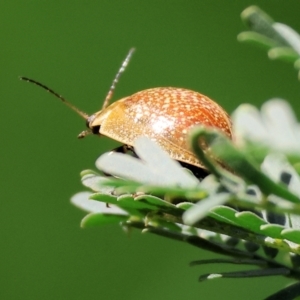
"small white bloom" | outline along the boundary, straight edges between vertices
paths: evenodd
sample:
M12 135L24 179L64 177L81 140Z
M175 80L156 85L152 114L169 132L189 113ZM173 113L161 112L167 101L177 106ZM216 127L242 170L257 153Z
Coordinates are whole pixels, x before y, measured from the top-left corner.
M252 105L248 104L243 104L237 108L232 117L234 126L234 130L237 144L242 144L247 141L259 143L275 150L281 151L285 153L299 153L300 149L300 126L289 103L281 99L271 99L262 106L261 111Z

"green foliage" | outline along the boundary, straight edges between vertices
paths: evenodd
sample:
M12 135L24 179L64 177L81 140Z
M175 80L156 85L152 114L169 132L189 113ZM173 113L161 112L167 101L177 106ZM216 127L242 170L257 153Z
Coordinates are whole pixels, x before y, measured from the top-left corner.
M82 220L81 227L91 227L109 224L120 224L125 231L135 228L191 244L197 247L234 257L234 259L202 261L193 264L215 263L248 264L262 267L257 270L206 274L199 277L199 282L207 279L285 275L300 280L299 266L300 244L300 179L299 175L300 149L300 140L299 125L289 105L282 100L275 99L267 102L260 111L249 105L241 105L233 115L235 138L232 142L217 130L201 127L193 129L190 134L191 147L210 174L201 181L189 171L173 160L152 141L144 137L137 138L133 149L139 158L119 153L104 154L97 160L96 167L104 173L99 173L89 170L82 172L82 183L94 193L81 192L72 198L72 203L90 213ZM282 59L293 63L300 70L300 36L287 25L274 22L270 17L258 8L253 6L246 9L242 14L242 19L251 31L240 33L238 40L257 44L267 49L270 59ZM202 149L199 145L204 141L209 147L209 151ZM290 288L292 298L297 294L294 284ZM278 293L283 294L290 290L285 289Z
M267 50L268 55L270 59L277 59L293 63L295 68L298 70L298 77L300 81L300 35L290 27L284 24L276 22L269 16L259 8L255 6L250 6L242 12L241 17L245 25L249 27L250 31L243 32L238 35L238 41L245 42L257 45Z

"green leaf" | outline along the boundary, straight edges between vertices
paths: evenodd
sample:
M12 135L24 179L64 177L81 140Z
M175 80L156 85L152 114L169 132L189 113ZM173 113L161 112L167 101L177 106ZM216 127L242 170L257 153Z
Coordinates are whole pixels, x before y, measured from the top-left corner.
M88 175L94 175L96 176L100 174L96 172L95 171L90 169L87 169L80 172L80 174L81 177Z
M128 220L128 216L113 214L91 213L93 214L89 214L82 219L81 223L81 227L86 228L100 226L110 224L117 224Z
M297 299L297 296L300 296L300 283L298 282L297 282L279 291L274 294L271 295L264 299L267 300L279 300L277 299L292 300Z
M298 53L298 56L300 56L300 35L295 30L288 26L288 25L276 22L276 23L273 24L273 28L285 39L290 47Z
M176 209L176 206L173 204L163 200L157 197L150 195L142 194L144 195L142 195L135 197L135 201L137 202L146 203L151 206L155 208L155 209L159 208L163 208L167 209L171 208L172 209Z
M284 226L276 224L263 224L265 225L261 225L260 229L262 233L263 234L272 238L277 239L282 239L282 237L281 233L285 228Z
M269 276L288 275L291 271L287 268L273 268L271 269L267 269L251 270L232 272L226 272L215 274L205 274L200 276L199 279L200 282L210 279L227 278L243 278L260 277Z
M133 216L141 218L145 215L140 211L139 210L141 209L140 206L136 205L136 207L132 196L130 195L123 195L122 197L127 200L125 201L118 201L118 199L120 199L115 196L99 193L95 193L90 196L90 199L92 199L103 202L110 205L114 205L122 209L127 212ZM131 199L133 201L128 201Z
M181 209L183 210L187 210L196 205L194 203L186 202L180 202L182 203L178 203L176 206L176 207Z
M200 186L197 188L183 188L168 186L146 185L141 185L135 190L146 194L149 193L157 195L160 195L167 198L167 197L172 199L172 197L181 198L187 198L190 200L195 200L199 201L200 199L204 198L208 195L208 191Z
M216 206L210 210L209 216L219 221L227 223L233 225L238 226L237 222L236 221L236 216L237 211L232 208L225 206Z
M167 153L161 149L151 139L144 137L139 137L135 142L135 151L142 160L125 154L113 152L104 154L97 159L96 165L100 170L118 177L124 178L146 184L161 186L190 187L195 187L199 185L199 180L181 167L179 163L171 159Z
M169 185L174 185L176 186L193 188L199 185L199 180L189 172L188 172L176 161L170 158L169 154L161 149L159 146L150 139L146 137L140 137L135 140L134 147L136 153L141 160L144 161L148 168L152 170L153 173L158 174L164 174L169 180Z
M117 198L117 205L120 205L121 207L132 208L138 210L144 210L148 211L155 210L158 208L154 205L150 205L147 203L140 201L136 201L136 198L134 198L130 195L123 195Z
M161 184L162 185L167 184L166 179L161 175L156 175L144 164L139 160L131 156L120 153L105 153L96 160L96 166L101 170L109 174L123 178L129 179L138 182L149 183L155 185Z
M247 211L243 211L245 212L240 212L235 214L237 225L253 232L259 233L260 234L261 232L260 227L263 225L265 225L269 223L267 222L255 214L251 212Z
M242 20L253 32L243 32L238 35L238 40L244 42L249 42L260 46L268 50L268 55L270 59L280 59L289 62L296 62L300 56L300 35L292 28L285 24L274 22L272 18L259 8L255 6L250 6L243 11L241 15ZM296 63L294 68L298 69L298 63ZM298 77L300 78L299 71Z
M287 47L275 47L270 50L269 49L268 55L270 59L279 59L285 61L294 63L295 62L299 59L299 55L296 51L291 48Z
M99 193L95 193L91 195L90 198L91 199L103 202L109 204L111 204L118 205L117 198L117 196L110 195L108 194Z
M175 223L170 221L168 221L159 216L151 215L153 216L147 217L146 222L147 226L149 225L153 227L161 228L170 230L172 232L177 232L181 233L182 229L183 228L179 226Z
M212 152L217 158L226 163L229 168L250 182L258 186L263 193L267 195L274 194L287 200L294 203L299 203L300 199L286 188L283 184L276 183L258 169L255 162L251 158L234 146L232 142L220 132L217 130L200 127L198 128L194 128L192 132L192 144L195 149L197 154L199 153L199 145L197 141L203 137L210 145ZM228 175L219 172L220 176Z
M107 205L107 203L94 200L90 199L90 196L93 194L89 192L82 192L75 194L71 199L71 203L77 207L90 213L99 213L118 214L127 215L127 212L119 207L115 205Z
M209 197L200 201L195 205L188 210L183 214L183 219L184 223L188 225L192 225L199 221L206 216L207 216L211 209L215 207L216 206L221 205L229 201L231 196L229 193L219 193L221 194L212 195Z
M206 259L194 261L193 260L190 264L190 266L194 266L208 264L235 264L242 265L240 264L251 265L255 265L262 266L260 265L266 266L267 264L267 262L263 260L258 259L240 258L227 259L223 258L216 258L214 259Z
M297 244L300 244L300 230L298 229L286 229L281 232L281 235L283 238L293 242ZM300 247L299 245L298 247Z
M253 45L261 47L264 49L269 50L274 47L278 47L278 43L276 42L272 39L265 36L259 33L250 31L246 31L248 32L244 32L240 33L237 37L237 40L240 42L246 42Z
M262 10L259 7L255 6L251 6L247 8L241 13L241 18L244 23L252 30L265 36L273 40L278 43L278 45L286 46L287 44L286 40L273 28L274 20Z
M299 70L300 68L300 58L298 58L294 63L294 67Z
M83 185L89 188L94 191L99 192L110 194L114 191L114 187L108 186L109 181L110 183L110 178L98 175L98 174L84 171L86 172L84 172L81 173L82 177L81 180Z

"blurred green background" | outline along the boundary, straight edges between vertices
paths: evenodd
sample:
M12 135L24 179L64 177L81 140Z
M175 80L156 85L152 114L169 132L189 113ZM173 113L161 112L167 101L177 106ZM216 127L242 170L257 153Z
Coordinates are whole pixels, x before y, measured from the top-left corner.
M130 47L134 46L137 50L128 68L118 84L114 100L147 88L161 86L179 86L199 91L215 99L231 113L242 102L249 102L259 106L270 97L281 97L291 101L299 116L299 98L300 86L292 66L281 62L270 62L263 51L238 43L235 36L245 28L240 20L241 10L255 3L276 19L300 31L300 2L295 0L283 1L197 1L102 1L16 1L1 1L0 9L1 67L0 77L1 111L1 194L0 299L220 299L242 299L260 299L288 283L286 278L270 278L239 280L220 280L199 284L196 279L200 273L229 270L227 266L208 266L190 268L188 264L191 260L216 256L187 245L134 231L128 236L115 226L84 230L79 228L80 220L85 214L70 204L69 199L75 193L85 189L80 185L79 171L93 167L97 156L118 144L108 139L89 136L83 140L77 140L76 135L85 128L84 121L53 97L37 87L18 80L19 75L27 76L42 82L60 93L84 111L91 113L99 110L113 78Z

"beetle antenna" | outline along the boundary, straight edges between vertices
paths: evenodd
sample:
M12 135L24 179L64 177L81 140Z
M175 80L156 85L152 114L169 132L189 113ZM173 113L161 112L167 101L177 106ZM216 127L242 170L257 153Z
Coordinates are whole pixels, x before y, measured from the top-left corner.
M110 101L112 97L117 83L121 75L125 70L135 50L135 48L131 48L128 53L126 57L116 75L114 79L107 95L104 101L102 108L102 110L106 108L109 104Z
M88 119L89 115L79 109L73 105L62 96L54 91L43 84L32 79L30 79L26 77L19 77L20 80L23 80L34 84L44 89L58 98L65 104L78 114L83 118L86 120Z

